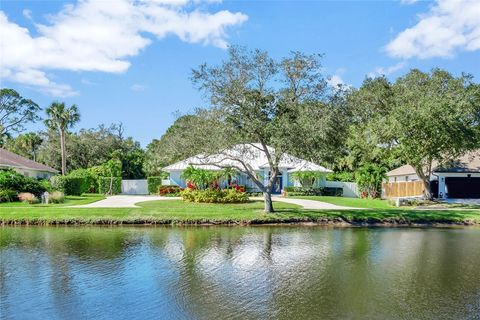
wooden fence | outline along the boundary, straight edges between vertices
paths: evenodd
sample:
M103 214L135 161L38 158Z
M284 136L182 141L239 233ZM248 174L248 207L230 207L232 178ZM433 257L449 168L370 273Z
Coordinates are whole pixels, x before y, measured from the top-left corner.
M385 183L382 185L383 193L383 197L388 198L408 197L419 196L423 195L424 190L423 181L411 181L409 182L401 182Z

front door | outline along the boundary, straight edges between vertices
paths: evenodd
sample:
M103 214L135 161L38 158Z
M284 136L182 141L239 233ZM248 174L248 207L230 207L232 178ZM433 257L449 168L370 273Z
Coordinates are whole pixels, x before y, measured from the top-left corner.
M282 175L280 173L275 179L275 180L272 186L272 194L281 194L283 187Z

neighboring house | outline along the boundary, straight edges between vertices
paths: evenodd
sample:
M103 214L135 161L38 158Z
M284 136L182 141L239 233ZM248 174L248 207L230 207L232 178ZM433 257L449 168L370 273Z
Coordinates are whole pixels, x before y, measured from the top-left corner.
M24 157L11 152L0 148L0 169L4 168L8 168L13 169L18 172L25 176L40 179L48 179L52 176L58 174L59 171L50 167L37 162L31 160Z
M292 173L299 171L313 171L323 173L320 179L317 179L316 186L320 187L325 186L326 178L326 174L332 171L324 167L305 160L300 159L291 155L285 154L281 160L279 166L279 173L271 191L276 194L281 194L285 186L299 186L292 177ZM226 160L224 154L206 156L202 155L194 156L163 168L163 170L169 173L170 177L170 183L181 187L185 187L186 183L182 177L182 173L190 164L194 167L209 170L223 170L224 167L239 167L239 162L235 160ZM270 170L266 154L252 146L249 152L241 159L261 176L266 184L270 176ZM238 184L246 186L247 190L252 191L259 191L258 187L246 173L240 171L233 180ZM234 153L236 147L249 148L248 145L239 145L227 151Z
M465 199L470 198L475 199L480 198L480 150L469 153L455 160L442 165L433 163L432 174L430 178L431 182L432 190L434 197L442 199L451 198ZM417 175L413 167L409 165L404 165L387 173L389 183L415 181L420 180Z

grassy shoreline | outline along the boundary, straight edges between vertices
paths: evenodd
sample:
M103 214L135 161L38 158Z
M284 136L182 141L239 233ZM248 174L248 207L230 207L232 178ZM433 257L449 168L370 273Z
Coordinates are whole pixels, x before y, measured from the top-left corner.
M4 226L11 225L126 225L134 224L139 225L249 225L272 224L309 224L347 226L410 226L419 225L430 226L461 225L480 225L480 210L422 210L390 209L336 210L305 210L297 205L275 202L276 213L266 215L262 210L264 204L260 201L254 201L244 204L209 204L187 203L177 200L169 201L151 201L138 204L140 208L76 208L54 207L0 207L0 224Z

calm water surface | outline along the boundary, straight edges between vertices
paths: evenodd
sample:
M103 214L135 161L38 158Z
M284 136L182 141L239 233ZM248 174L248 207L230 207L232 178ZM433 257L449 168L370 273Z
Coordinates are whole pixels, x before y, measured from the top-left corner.
M0 312L3 319L480 319L480 229L413 229L290 227L125 228L74 227L8 227L0 229Z

